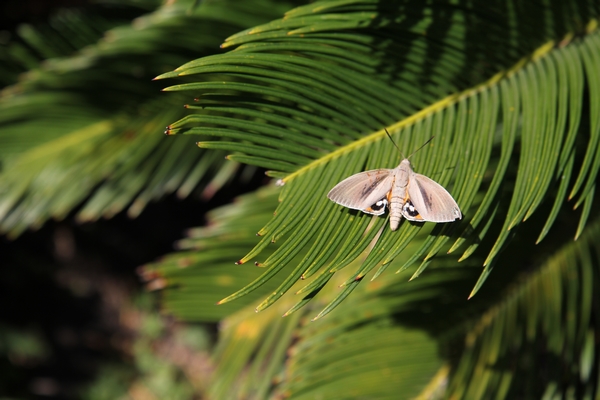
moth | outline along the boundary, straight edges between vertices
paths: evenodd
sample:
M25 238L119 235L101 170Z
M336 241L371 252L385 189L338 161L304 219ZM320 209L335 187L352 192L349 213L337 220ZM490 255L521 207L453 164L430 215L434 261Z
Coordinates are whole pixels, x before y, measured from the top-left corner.
M462 218L462 213L456 202L446 189L433 180L425 176L414 172L408 158L404 158L396 168L371 170L355 174L338 183L327 195L329 199L343 206L374 215L381 215L385 213L385 208L389 206L391 231L397 230L402 216L410 221L423 222L451 222Z

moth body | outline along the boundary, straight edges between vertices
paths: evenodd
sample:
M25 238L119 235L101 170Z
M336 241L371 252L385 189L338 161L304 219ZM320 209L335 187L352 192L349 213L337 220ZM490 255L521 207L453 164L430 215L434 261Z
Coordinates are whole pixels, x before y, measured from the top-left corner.
M390 193L389 205L390 219L390 228L394 231L398 228L402 215L402 209L408 197L408 191L409 175L412 170L410 163L406 158L393 170L394 179Z

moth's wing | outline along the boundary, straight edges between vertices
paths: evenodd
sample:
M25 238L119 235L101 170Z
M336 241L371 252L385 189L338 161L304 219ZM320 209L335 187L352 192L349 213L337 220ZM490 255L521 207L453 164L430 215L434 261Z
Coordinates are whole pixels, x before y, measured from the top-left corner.
M329 199L343 206L375 215L380 215L384 213L387 202L387 194L391 189L394 178L393 170L389 169L378 169L363 172L350 176L336 185L327 195Z
M413 172L409 178L408 189L408 197L407 202L402 209L403 217L413 221L450 222L463 218L459 207L456 202L446 189L436 182L425 176Z

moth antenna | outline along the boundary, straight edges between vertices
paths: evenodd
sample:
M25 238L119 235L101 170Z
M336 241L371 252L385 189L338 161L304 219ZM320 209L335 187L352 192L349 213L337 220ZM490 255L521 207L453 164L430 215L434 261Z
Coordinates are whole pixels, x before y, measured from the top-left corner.
M434 139L434 136L432 136L422 145L417 149L410 154L407 158L410 159L410 157L420 150L424 147Z
M385 131L388 137L391 141L393 144L397 149L404 159L405 158L406 158L400 149L394 141L390 134L387 130L387 128L384 128Z

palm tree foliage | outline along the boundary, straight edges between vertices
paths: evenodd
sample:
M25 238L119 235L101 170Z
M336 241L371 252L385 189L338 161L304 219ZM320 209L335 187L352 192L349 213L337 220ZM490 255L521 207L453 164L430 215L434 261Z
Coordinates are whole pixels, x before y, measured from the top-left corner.
M224 154L198 152L189 140L170 140L155 133L184 114L181 95L166 99L160 92L160 86L150 80L159 73L175 67L191 57L212 53L224 38L239 30L274 18L290 6L266 1L250 5L243 2L210 2L194 8L192 0L166 5L128 24L111 28L98 43L90 32L90 43L85 42L81 33L103 28L107 25L94 10L73 12L79 18L72 18L52 31L41 30L24 37L54 56L30 71L17 83L4 89L0 105L3 170L0 176L0 229L14 237L29 227L38 227L51 217L61 219L85 201L77 216L80 221L94 220L102 216L109 217L127 207L131 216L137 216L148 202L175 191L182 198L198 188L208 197L231 177L237 166L223 161ZM82 48L72 56L74 46L64 45L66 32L76 31ZM197 29L198 39L184 40L189 29ZM16 42L8 48L19 47ZM36 32L31 26L27 31Z
M598 219L588 226L578 241L569 243L533 266L530 243L519 244L513 254L525 261L516 263L509 255L501 256L507 275L488 282L495 290L483 291L472 301L465 303L465 293L479 273L479 266L483 260L477 254L458 264L452 255L439 256L419 279L407 282L412 273L408 270L363 284L328 317L311 323L314 313L337 297L337 285L328 285L305 307L293 312L297 300L294 293L287 293L276 304L260 313L254 313L253 300L272 291L273 282L269 281L248 296L250 305L240 309L240 301L214 308L212 303L242 280L258 276L258 269L236 266L231 263L231 252L252 245L253 229L270 219L270 206L276 202L277 189L271 187L243 197L232 205L214 209L207 227L195 229L179 246L187 250L170 255L166 260L145 267L145 275L154 286L167 285L163 292L163 303L168 311L188 320L222 320L219 343L213 355L215 368L209 398L307 398L396 398L429 397L484 398L528 398L571 393L574 398L593 397L599 377L598 351L595 345L598 295L600 245L596 239L600 228ZM428 235L421 230L393 264L400 265L428 240ZM344 270L334 280L339 284L353 274ZM527 264L530 270L515 280L510 276L520 273ZM291 292L302 290L302 282L295 285ZM550 235L554 244L561 234Z
M576 238L581 233L591 210L597 173L600 166L598 111L598 44L594 3L576 2L569 8L562 3L474 3L468 7L452 2L405 9L405 2L351 1L325 1L288 11L285 17L227 38L223 47L235 47L233 51L192 61L159 78L182 77L194 81L166 88L170 91L191 91L197 98L196 112L168 126L170 134L216 135L222 140L198 142L199 147L235 151L228 158L268 168L284 185L275 217L257 233L263 238L239 263L254 259L270 242L284 241L261 265L267 270L263 276L221 302L231 301L256 289L309 247L306 255L278 288L256 310L263 310L284 294L298 279L322 272L308 287L310 298L324 286L333 275L361 255L377 238L364 263L344 284L344 288L322 316L347 296L368 272L377 267L377 276L394 260L421 229L433 230L428 240L399 270L423 259L413 277L420 275L442 248L450 252L462 249L461 261L473 253L488 232L496 215L505 220L492 231L496 238L487 255L484 270L471 295L477 291L490 272L494 259L517 225L531 217L544 201L554 201L537 241L545 237L565 200L575 198L575 208L582 207ZM455 179L452 192L466 215L461 224L433 227L405 223L397 233L384 229L385 219L356 215L326 200L325 193L344 177L362 170L394 166L399 160L383 131L386 126L409 153L433 134L437 139L415 156L414 163L425 175L437 174L444 185ZM576 147L578 137L587 150Z
M570 397L575 398L597 398L598 381L600 377L597 322L599 314L597 306L600 300L597 288L600 277L599 259L600 249L597 238L600 233L600 220L596 219L588 228L578 242L567 244L548 259L536 271L507 291L503 299L481 316L478 322L469 324L469 329L465 338L464 349L454 368L455 374L448 386L448 396L455 398L487 398L491 397L510 398L531 398L543 393L544 398ZM518 371L519 377L510 371Z
M177 251L142 269L150 288L161 289L163 309L185 320L220 322L220 335L213 357L215 372L208 395L212 398L485 398L596 397L600 373L598 342L599 223L594 195L600 161L600 37L596 25L600 7L595 1L485 1L326 0L294 8L288 2L234 1L174 2L127 25L112 29L97 45L91 39L77 55L46 61L3 92L0 107L3 167L0 177L0 223L13 236L52 217L60 218L83 203L79 219L90 220L128 208L135 217L148 202L174 190L185 196L198 186L212 191L232 176L233 164L222 161L225 153L233 161L268 169L279 182L212 211L207 227L191 229ZM408 155L434 135L434 139L410 159L417 170L447 187L463 210L463 220L444 225L402 223L398 232L389 230L386 219L348 210L329 201L325 195L338 181L361 170L396 167L400 157L383 130L388 130L402 151ZM155 92L166 84L145 79L184 64L158 78L169 79L169 96ZM168 124L169 138L155 134ZM213 49L224 40L222 53ZM253 259L260 268L243 264Z
M3 39L0 48L0 83L2 87L10 85L18 80L18 74L39 68L41 62L46 59L69 56L86 46L92 45L98 41L106 31L129 23L131 19L157 8L159 2L155 0L129 1L107 1L97 4L91 4L86 7L58 9L55 13L51 14L48 21L43 21L36 24L22 24L16 30L16 35L10 40Z
M282 19L238 33L224 41L228 52L195 60L159 77L186 79L166 90L187 92L195 98L193 113L170 125L167 133L212 136L219 140L200 139L199 147L229 150L231 159L267 168L269 175L280 179L279 202L273 216L264 210L259 242L242 257L258 221L258 204L238 203L236 217L215 209L211 226L194 231L184 244L188 251L171 255L167 262L147 266L146 273L163 287L165 309L188 319L206 320L215 317L202 306L228 294L229 285L219 284L200 291L211 282L231 282L241 276L254 281L220 302L225 308L237 303L239 311L222 321L221 338L214 358L217 369L212 398L244 397L339 398L397 398L400 390L410 396L466 398L595 397L599 375L595 311L598 267L597 219L589 226L598 171L600 38L597 31L598 5L592 2L439 2L321 1L291 10ZM418 170L448 187L464 212L462 222L437 226L403 223L396 233L386 228L387 220L343 209L327 200L325 194L341 179L362 170L394 167L400 158L383 131L389 130L401 149L409 154L433 135L435 139L411 159ZM477 293L495 265L499 271L473 301L465 304L465 295ZM255 259L265 272L229 264L240 257L238 265ZM210 254L232 242L240 255ZM417 379L403 360L420 361ZM251 315L255 297L267 296ZM390 266L399 274L379 277ZM440 353L429 352L431 341L435 342ZM322 317L336 308L335 312L312 324L308 320ZM203 250L189 258L194 245ZM369 274L370 283L358 284Z

